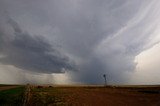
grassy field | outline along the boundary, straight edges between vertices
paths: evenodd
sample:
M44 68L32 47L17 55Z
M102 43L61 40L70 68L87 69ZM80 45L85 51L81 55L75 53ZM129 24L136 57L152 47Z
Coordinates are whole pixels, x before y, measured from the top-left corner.
M36 87L31 89L31 94L29 98L30 98L30 99L27 105L30 106L34 105L41 106L53 105L53 106L57 105L56 106L58 105L61 106L66 105L64 98L64 96L66 96L63 91L62 92L60 88L53 88L49 87L43 88L38 88Z
M137 106L160 106L160 86L105 86L107 87L101 86L72 86L53 86L49 85L45 86L38 86L29 85L25 86L0 86L0 88L5 87L6 87L6 90L0 90L0 106L52 106ZM7 89L9 88L7 87L15 87L13 88Z
M0 89L1 87L5 88L4 87L6 88L2 90L0 90L0 106L22 106L24 97L22 96L24 96L25 88L24 86L16 86L12 87L8 85L1 85Z

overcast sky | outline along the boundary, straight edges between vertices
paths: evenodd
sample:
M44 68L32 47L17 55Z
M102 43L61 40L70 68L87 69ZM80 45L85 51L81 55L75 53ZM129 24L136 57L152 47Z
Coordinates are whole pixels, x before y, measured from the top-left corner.
M46 84L50 83L55 84L104 84L103 74L107 74L107 80L109 84L160 84L160 64L159 66L160 58L160 43L159 45L160 37L160 0L0 0L0 83L37 83Z

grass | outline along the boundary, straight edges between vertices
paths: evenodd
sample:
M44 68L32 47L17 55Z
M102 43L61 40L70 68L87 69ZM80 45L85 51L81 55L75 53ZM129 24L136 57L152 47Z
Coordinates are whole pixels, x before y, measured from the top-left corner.
M23 98L25 89L26 88L22 86L20 87L14 88L6 90L4 90L0 91L0 105L3 105L1 106L5 105L6 106L6 105L13 106L21 106L23 102Z
M0 87L11 86L16 86L14 85L10 85L4 84L0 84Z
M61 91L57 88L34 88L31 90L32 96L29 106L31 103L32 105L43 106L49 105L62 106L66 105L66 104L63 98L64 95L62 91Z

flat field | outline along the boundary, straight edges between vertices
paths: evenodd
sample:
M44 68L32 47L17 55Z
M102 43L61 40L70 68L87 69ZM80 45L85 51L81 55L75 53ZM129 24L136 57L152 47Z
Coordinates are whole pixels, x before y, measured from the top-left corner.
M160 86L108 86L104 87L100 86L30 86L28 95L28 99L26 105L29 106L160 106Z
M0 85L0 106L160 106L160 86L105 86L107 87L101 86L85 86L87 85L79 86L65 86L45 85L25 85L27 86L21 85Z

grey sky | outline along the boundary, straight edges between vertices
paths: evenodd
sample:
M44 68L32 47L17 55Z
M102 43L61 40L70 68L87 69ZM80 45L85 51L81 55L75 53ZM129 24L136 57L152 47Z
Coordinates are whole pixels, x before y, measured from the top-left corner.
M32 75L39 75L43 74L52 75L50 74L65 72L62 77L68 77L70 81L75 82L94 84L99 84L103 83L102 74L107 73L109 83L129 84L130 79L135 73L137 64L134 58L144 51L151 48L160 41L159 40L157 33L159 26L159 21L158 17L160 13L159 8L160 2L157 0L118 0L44 0L0 0L0 60L1 68L0 66L1 73L7 75L4 70L7 70L8 64L12 66L29 77ZM29 80L26 77L18 79L26 82ZM133 79L132 83L137 83L138 76L135 76L135 82ZM53 75L53 79L56 80L57 75ZM37 82L37 80L33 80L33 82ZM15 79L14 76L10 79ZM48 79L46 83L49 83Z

